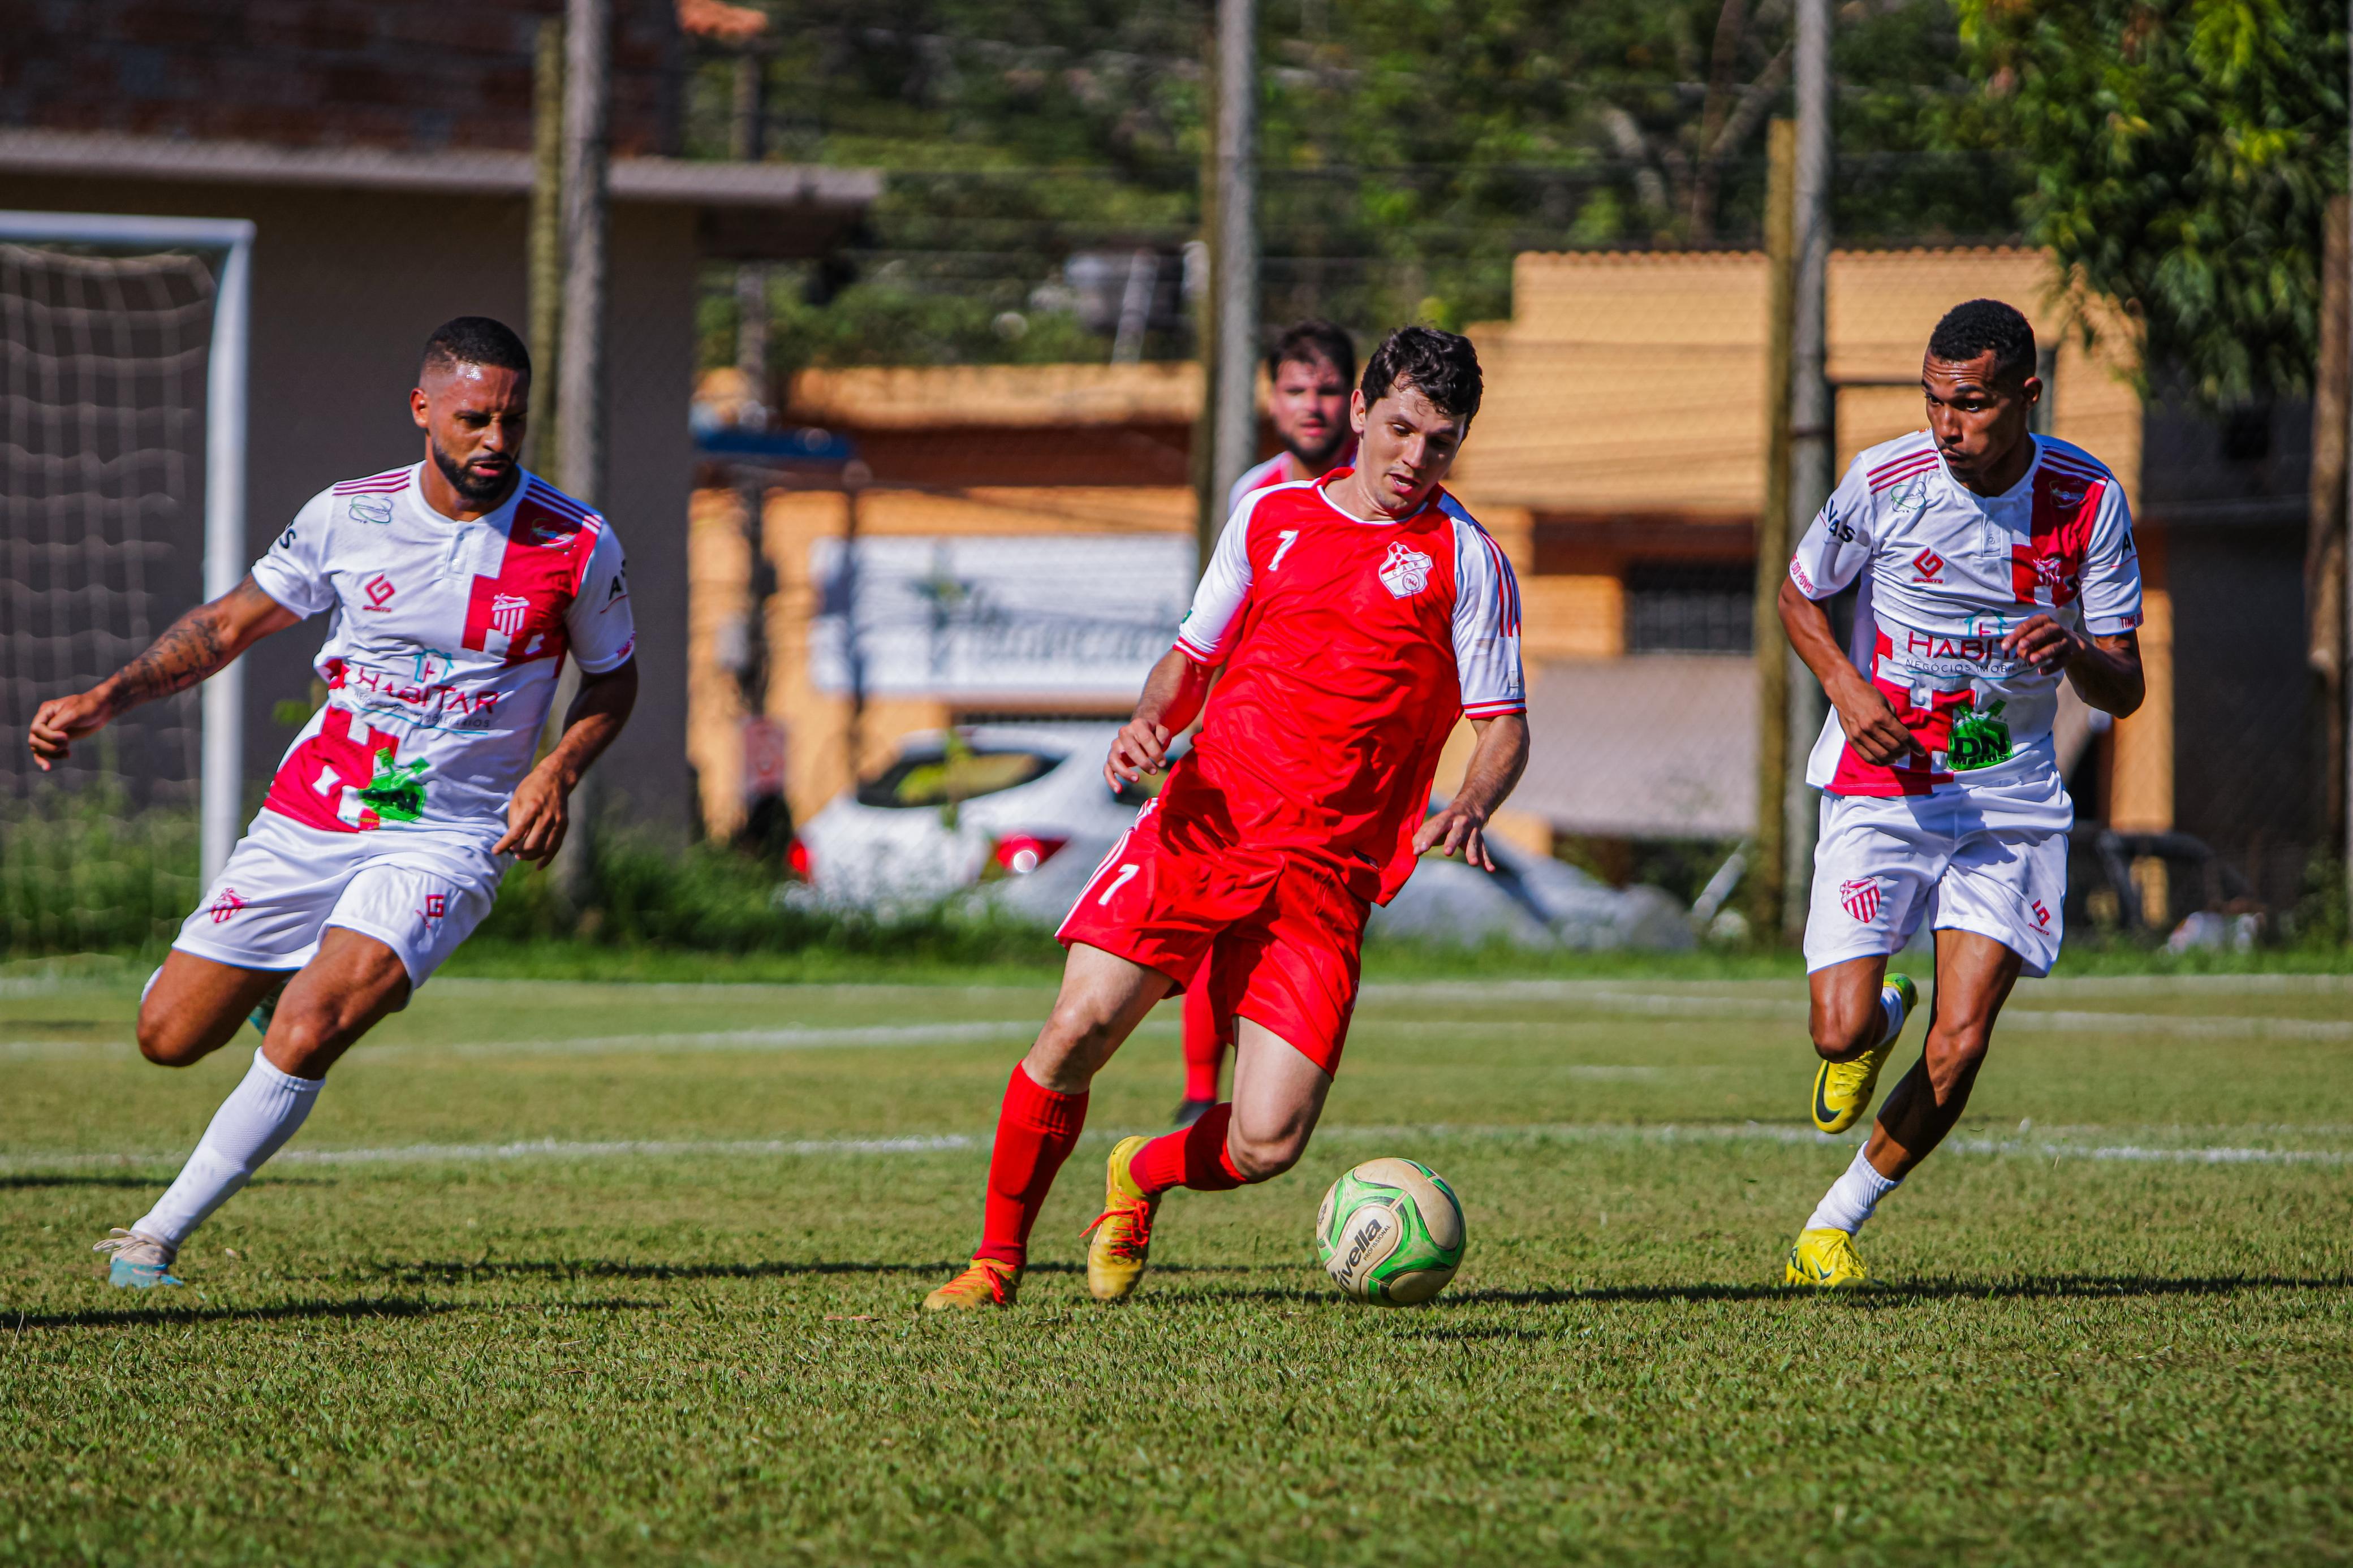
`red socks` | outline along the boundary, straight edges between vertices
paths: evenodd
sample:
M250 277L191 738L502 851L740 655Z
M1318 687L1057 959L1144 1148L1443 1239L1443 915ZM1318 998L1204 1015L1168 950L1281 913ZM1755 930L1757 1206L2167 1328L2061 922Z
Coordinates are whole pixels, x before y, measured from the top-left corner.
M1220 1030L1209 991L1208 967L1205 963L1184 994L1182 1005L1182 1043L1186 1073L1184 1097L1187 1100L1215 1101L1219 1099L1219 1072L1228 1042Z
M1077 1142L1085 1119L1089 1096L1062 1094L1039 1086L1016 1063L1003 1102L992 1152L985 1203L983 1239L974 1258L1023 1266L1029 1235L1057 1173Z
M1245 1178L1234 1168L1226 1151L1226 1139L1232 1114L1231 1102L1218 1103L1190 1127L1167 1133L1145 1144L1130 1158L1130 1176L1148 1197L1178 1186L1202 1191L1226 1191L1245 1184Z

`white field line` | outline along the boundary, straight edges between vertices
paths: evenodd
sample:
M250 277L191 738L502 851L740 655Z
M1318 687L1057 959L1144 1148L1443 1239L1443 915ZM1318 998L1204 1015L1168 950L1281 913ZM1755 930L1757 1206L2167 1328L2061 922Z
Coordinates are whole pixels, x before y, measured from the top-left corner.
M900 1047L1028 1038L1043 1020L1029 1017L988 1022L633 1033L554 1039L370 1045L360 1047L359 1062L380 1062L434 1056L470 1058ZM1562 999L1580 1011L1546 1019L1405 1019L1363 1016L1353 1026L1356 1032L1405 1029L1470 1034L1556 1030L1582 1021L1620 1016L1732 1018L1803 1025L1808 1005L1794 998L1590 989ZM2178 1039L2266 1039L2353 1044L2353 1020L2309 1019L2244 1015L2194 1016L2012 1007L2000 1017L1997 1033L2124 1033ZM0 1059L47 1059L131 1052L128 1041L0 1040ZM1527 1000L1514 987L1556 984L1545 981L1464 988L1460 997L1418 987L1417 998L1430 1000ZM1135 1032L1145 1038L1174 1034L1175 1020L1153 1018ZM1573 1076L1630 1076L1648 1069L1571 1068Z
M2301 1019L2244 1015L2187 1016L2174 1015L2010 1007L2001 1014L1996 1031L2079 1032L2105 1030L2177 1037L2212 1038L2247 1037L2353 1042L2353 1021ZM1440 995L1433 987L1411 999L1451 1002L1554 1000L1585 1008L1588 1016L1633 1015L1669 1016L1725 1017L1803 1023L1809 1007L1804 999L1620 990L1593 990L1556 998L1521 994L1514 987L1556 983L1510 983L1485 988L1466 985ZM1536 1020L1445 1020L1414 1026L1449 1028L1556 1028L1577 1020L1574 1016ZM1365 1018L1355 1026L1406 1026L1408 1020ZM1400 1001L1407 997L1389 994L1379 1000Z
M538 1140L501 1143L422 1144L336 1150L290 1150L278 1155L272 1164L328 1165L477 1163L527 1160L586 1160L678 1157L800 1157L881 1156L986 1149L988 1141L981 1135L950 1133L869 1139L581 1141ZM1765 1143L1856 1147L1860 1138L1826 1136L1806 1128L1753 1123L1696 1126L1557 1123L1525 1125L1337 1125L1318 1131L1323 1141L1355 1142L1466 1142L1651 1145ZM1984 1156L2196 1164L2346 1164L2353 1162L2353 1150L2061 1142L2047 1137L1950 1138L1939 1152ZM180 1155L159 1152L79 1153L0 1152L0 1170L15 1172L174 1163ZM2086 1130L2126 1136L2171 1131L2151 1127ZM1089 1142L1108 1142L1123 1131L1111 1130L1086 1134Z

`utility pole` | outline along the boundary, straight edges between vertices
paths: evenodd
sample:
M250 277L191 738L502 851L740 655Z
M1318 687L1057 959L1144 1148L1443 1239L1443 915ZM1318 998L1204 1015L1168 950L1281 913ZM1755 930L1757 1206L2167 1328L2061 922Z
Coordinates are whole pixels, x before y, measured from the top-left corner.
M1775 118L1768 128L1768 183L1765 228L1768 277L1767 387L1767 430L1763 502L1757 525L1753 646L1757 693L1755 847L1747 879L1752 938L1762 943L1777 942L1781 930L1787 861L1785 805L1789 792L1791 655L1777 606L1790 550L1790 480L1792 353L1791 310L1795 288L1794 212L1797 127L1788 118Z
M1197 574L1205 572L1227 517L1224 494L1216 489L1215 436L1219 399L1217 281L1218 272L1218 89L1214 31L1205 43L1207 102L1201 128L1202 150L1199 177L1200 237L1187 248L1187 291L1191 298L1196 354L1202 372L1201 396L1191 433L1189 479L1196 494Z
M1791 325L1790 452L1787 538L1799 537L1831 494L1833 482L1833 405L1827 376L1826 289L1830 241L1828 194L1831 169L1830 0L1797 0L1794 78L1797 114L1794 149ZM1785 854L1781 932L1788 939L1802 933L1807 915L1818 823L1814 799L1799 766L1788 767L1784 817ZM1791 651L1788 656L1788 747L1790 759L1806 756L1822 722L1826 701L1820 687Z
M2327 204L2323 256L2317 360L2315 376L2306 568L2309 663L2323 758L2322 818L2324 842L2333 847L2346 843L2349 781L2343 764L2347 748L2345 674L2346 670L2348 422L2353 386L2349 386L2348 299L2353 247L2348 244L2348 198L2340 195Z
M1255 381L1258 358L1259 247L1254 209L1257 89L1255 53L1256 0L1219 0L1217 49L1216 242L1212 282L1217 300L1218 352L1211 495L1219 507L1230 488L1256 459L1258 438Z
M562 184L564 133L564 27L560 17L543 19L537 32L533 77L533 183L530 200L527 271L528 342L533 359L533 405L526 439L525 467L543 475L555 472L558 448L555 414L561 362L559 348L563 267Z
M737 363L748 394L758 405L765 423L765 412L774 405L768 369L767 342L769 326L766 267L754 261L738 265L735 280L738 311ZM754 162L764 157L765 59L761 51L747 46L734 60L730 156L738 162Z
M602 505L606 482L602 364L607 270L610 0L567 0L562 162L564 297L558 404L560 488L592 507ZM575 913L594 900L594 858L597 792L593 773L584 778L571 798L571 828L554 863L554 885L560 900ZM576 662L560 681L554 712L559 724L580 684Z

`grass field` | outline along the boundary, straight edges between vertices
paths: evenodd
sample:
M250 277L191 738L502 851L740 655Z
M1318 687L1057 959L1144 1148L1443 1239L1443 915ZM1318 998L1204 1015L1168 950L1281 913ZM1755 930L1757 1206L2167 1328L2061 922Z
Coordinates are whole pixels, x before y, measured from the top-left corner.
M1957 1141L1883 1205L1863 1251L1890 1286L1863 1299L1793 1299L1768 1286L1795 1228L1849 1154L1802 1124L1810 1062L1796 979L1399 982L1369 992L1322 1133L1300 1171L1257 1190L1168 1201L1144 1294L1117 1310L1089 1303L1077 1268L1110 1138L1155 1126L1176 1096L1173 1010L1165 1008L1097 1088L1089 1134L1044 1219L1023 1305L986 1321L919 1319L914 1304L971 1246L995 1099L1048 994L1022 986L703 986L444 979L339 1068L301 1138L183 1255L187 1289L141 1298L107 1289L89 1244L142 1211L249 1058L250 1038L184 1074L146 1067L127 1046L136 981L106 969L1 980L0 1561L145 1563L829 1563L2345 1562L2353 1540L2353 980L2298 975L2080 979L2025 987ZM1433 1163L1464 1195L1472 1240L1462 1276L1431 1308L1389 1312L1342 1303L1315 1269L1308 1231L1322 1188L1349 1163L1394 1152Z

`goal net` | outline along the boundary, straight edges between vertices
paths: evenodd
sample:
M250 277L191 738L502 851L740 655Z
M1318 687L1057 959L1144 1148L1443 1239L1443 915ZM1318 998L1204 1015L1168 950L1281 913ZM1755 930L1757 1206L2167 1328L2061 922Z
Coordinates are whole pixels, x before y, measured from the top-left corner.
M222 237L166 221L144 238L130 218L71 220L69 215L0 214L0 949L10 958L164 941L195 899L202 865L205 699L195 689L137 709L76 747L72 759L44 773L30 758L26 730L41 701L85 689L134 657L179 613L206 595L207 486L243 476L208 473L208 439L242 432L217 429L215 351L224 268L242 248L202 242Z

